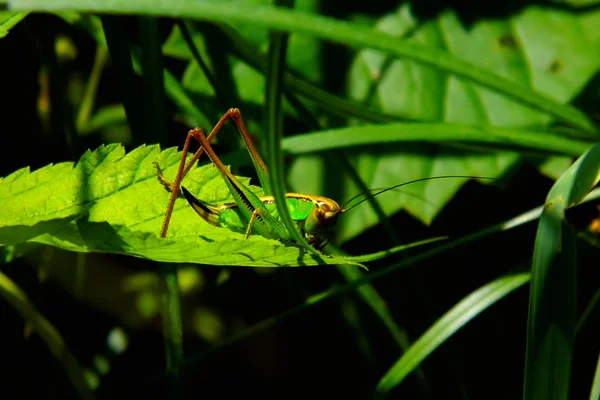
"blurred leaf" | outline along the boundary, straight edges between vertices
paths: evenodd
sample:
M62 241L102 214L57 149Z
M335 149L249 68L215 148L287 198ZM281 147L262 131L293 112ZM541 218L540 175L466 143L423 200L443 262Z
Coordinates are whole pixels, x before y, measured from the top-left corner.
M549 157L538 167L540 172L547 176L556 180L567 170L572 163L572 158L570 157L552 156L554 157Z
M406 353L393 365L379 382L376 389L376 398L382 397L398 385L428 356L451 336L487 308L528 282L531 274L525 273L516 275L502 277L478 289L463 299L433 324L420 338L416 340Z
M600 24L600 12L571 12L532 6L510 18L479 21L469 28L463 26L456 14L449 10L442 13L434 20L422 23L414 18L407 2L395 12L382 17L376 24L377 29L399 38L411 33L406 42L442 50L488 71L493 71L514 83L515 87L528 87L562 103L568 103L584 86L600 67L600 54L596 50L600 42L600 34L591 27ZM542 113L513 100L450 74L442 69L435 69L408 59L389 59L385 53L373 50L362 50L356 57L349 74L349 92L351 97L383 112L405 118L440 122L513 127L544 126L552 121L550 115ZM418 146L414 145L407 152L392 154L359 153L355 161L362 178L371 187L386 187L421 177L445 174L500 176L522 159L518 154L504 151L486 155L444 149L437 146ZM422 187L435 187L425 199L436 202L434 206L424 206L411 199L385 195L379 200L385 212L391 214L403 208L425 223L429 223L465 182L465 180L428 182ZM365 206L360 216L342 221L343 241L377 223L376 215ZM347 198L357 190L346 178Z
M28 12L16 12L0 11L0 39L8 35L9 31L17 24L28 15Z

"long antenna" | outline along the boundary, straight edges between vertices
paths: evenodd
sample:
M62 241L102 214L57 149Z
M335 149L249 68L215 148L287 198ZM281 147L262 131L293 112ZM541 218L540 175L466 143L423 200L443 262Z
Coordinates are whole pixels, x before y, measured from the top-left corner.
M345 208L351 201L364 194L370 191L360 193L354 196L346 202L340 211L341 214L348 211L366 201L385 192L396 189L403 186L419 182L438 179L458 178L471 179L481 179L498 180L497 178L478 176L449 175L445 176L441 176L422 178L406 182L389 187L381 190L361 200L355 204L347 208ZM376 188L371 190L377 190Z

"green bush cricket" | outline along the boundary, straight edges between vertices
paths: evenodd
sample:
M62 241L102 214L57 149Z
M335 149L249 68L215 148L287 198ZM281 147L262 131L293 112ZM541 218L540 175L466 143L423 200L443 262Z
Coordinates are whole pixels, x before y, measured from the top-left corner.
M252 142L239 109L233 107L225 113L207 137L201 128L196 128L189 131L184 146L176 177L172 183L165 179L159 165L155 163L159 180L171 194L160 236L165 238L175 202L181 191L190 205L202 219L214 226L221 227L245 234L246 239L252 232L267 238L286 241L292 240L289 233L279 218L272 194L267 167ZM286 193L286 203L291 216L306 241L318 251L322 251L332 237L339 216L372 197L408 184L431 179L450 178L486 178L466 176L440 176L415 180L379 190L349 207L343 208L335 201L326 197L299 193ZM222 162L212 148L210 143L228 119L232 119L244 141L253 163L265 195L258 196L236 178ZM205 152L222 176L235 202L212 206L204 203L192 195L181 183L185 176L204 152ZM200 143L200 147L186 165L186 158L193 137ZM349 200L346 204L363 194L362 193Z

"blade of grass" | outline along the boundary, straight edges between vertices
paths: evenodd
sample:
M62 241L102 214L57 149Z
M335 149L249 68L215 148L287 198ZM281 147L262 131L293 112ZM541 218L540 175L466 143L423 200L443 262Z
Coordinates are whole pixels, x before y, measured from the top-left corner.
M5 298L8 303L30 324L34 331L38 333L58 362L62 364L65 371L77 392L79 397L83 399L94 399L94 395L87 383L83 370L73 355L68 349L63 339L57 329L41 314L37 310L26 294L7 276L0 271L0 295Z
M279 215L291 236L300 246L319 259L321 255L311 246L307 242L298 231L291 217L287 208L284 171L283 154L281 150L281 142L283 127L283 112L281 108L281 95L282 79L285 62L287 45L287 34L279 32L271 32L270 36L271 40L269 48L269 58L266 91L266 110L265 115L267 123L266 131L268 138L268 157L270 168L270 176L274 199Z
M590 395L590 400L600 400L600 355L599 353L598 361L597 363Z
M576 328L576 237L574 228L567 223L564 210L581 202L600 179L600 143L597 143L576 161L551 188L544 206L537 232L533 258L528 320L524 389L524 400L549 398L564 399L569 398L571 367Z
M108 57L107 49L101 46L97 46L94 61L94 62L90 76L86 84L84 95L76 119L76 130L80 133L84 130L89 120L91 114L94 107L95 99L102 72L106 64Z
M428 356L447 339L472 320L483 311L504 297L522 286L530 280L529 272L515 275L502 277L483 286L464 298L448 311L439 319L422 335L415 341L411 347L387 372L377 385L374 398L382 398L400 383Z
M69 9L92 12L135 13L163 16L194 18L211 21L255 24L280 31L304 33L356 48L370 48L382 51L396 57L410 59L448 72L513 99L532 108L545 112L564 122L593 133L595 137L599 136L597 129L584 113L573 107L561 104L543 95L501 77L495 73L461 60L441 51L436 51L405 41L400 41L394 37L361 25L277 7L273 7L238 4L234 7L227 3L203 2L165 3L161 1L133 0L120 3L91 0L64 0L59 3L49 2L45 0L12 0L8 2L10 8L16 10L56 10Z
M14 26L15 26L29 14L28 12L19 12L15 13L3 11L0 14L0 39L6 36Z
M392 123L383 125L367 125L356 127L343 128L297 135L287 138L283 143L283 149L289 154L306 154L333 149L365 145L400 142L468 142L501 145L513 147L520 147L553 153L579 156L591 147L590 143L580 141L555 135L544 131L533 131L510 128L498 128L486 126L451 124L405 123Z

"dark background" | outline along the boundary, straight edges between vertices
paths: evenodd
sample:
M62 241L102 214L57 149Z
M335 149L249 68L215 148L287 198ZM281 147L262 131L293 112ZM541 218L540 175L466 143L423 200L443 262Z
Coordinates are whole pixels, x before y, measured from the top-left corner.
M211 345L189 332L185 335L184 350L190 360L185 367L183 385L185 398L241 395L268 398L368 398L380 378L401 354L383 324L355 294L323 302L282 320L273 327L220 350L207 352ZM0 41L2 89L3 95L0 173L2 177L26 165L34 169L48 164L77 159L86 149L98 146L103 140L93 135L84 138L68 137L63 126L52 126L53 121L71 119L71 109L53 110L49 131L45 134L36 106L40 89L38 74L44 64L63 79L73 73L90 71L96 44L86 35L51 15L30 15ZM528 293L527 285L491 307L437 349L422 365L429 389L425 391L413 374L392 393L390 398L517 398L521 396L525 351ZM505 273L529 268L536 228L535 222L514 230L482 239L372 282L386 301L397 323L406 330L411 341L416 339L441 315L475 289ZM229 333L234 332L236 317L249 326L302 304L308 295L344 282L335 268L291 268L264 275L252 269L233 268L230 279L220 286L216 283L220 267L200 266L206 278L205 290L194 301L217 308ZM540 205L553 182L526 163L503 187L467 183L428 228L402 211L391 219L394 226L401 226L400 237L462 236ZM124 325L117 317L81 300L55 280L38 280L39 263L30 259L18 259L1 267L28 295L42 314L56 326L83 368L92 368L95 355L106 352L106 335L115 326ZM4 299L0 303L1 328L0 393L1 398L77 398L62 367L35 333L26 338L24 320ZM167 398L168 388L160 323L152 322L128 331L129 346L124 354L112 357L110 371L99 379L98 398ZM578 334L573 368L572 399L587 398L599 349L596 312ZM481 18L501 18L519 11L520 2L493 2L472 7L471 3L414 2L415 12L425 19L434 17L445 7L455 8L466 26ZM580 239L578 317L599 287L598 249ZM327 2L323 13L343 19L355 11L378 16L395 8L396 2ZM384 230L377 226L343 246L347 250L359 255L388 245ZM108 255L86 255L102 264L113 264L129 271L155 271L155 264L142 260ZM53 51L55 36L60 33L70 36L78 50L78 57L66 66L59 66ZM98 96L99 105L119 101L115 72L109 64L103 75ZM369 352L362 351L357 332L349 326L342 311L349 303L358 312L362 332L367 339ZM571 214L569 220L581 228L598 215L594 205L583 205ZM344 75L332 68L325 70L327 89L334 92L344 84ZM337 47L323 53L334 59L349 59L352 55ZM185 126L170 120L168 132L185 132ZM598 108L581 98L575 102L590 113ZM162 146L181 145L181 136L171 135ZM129 40L136 41L136 19L127 18L132 30ZM64 263L73 263L72 255L55 256ZM168 33L171 22L165 19L160 26ZM581 96L599 86L595 79ZM49 98L50 104L60 95L54 92ZM141 143L128 142L128 151ZM373 271L385 265L375 263ZM66 113L61 119L55 113Z

